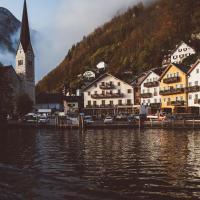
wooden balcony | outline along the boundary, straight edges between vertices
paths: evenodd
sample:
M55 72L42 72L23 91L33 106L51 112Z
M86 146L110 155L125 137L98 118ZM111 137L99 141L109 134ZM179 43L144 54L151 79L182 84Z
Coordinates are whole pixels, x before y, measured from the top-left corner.
M141 98L151 98L152 97L152 93L143 93L142 95L141 93Z
M152 81L154 82L150 82L144 83L144 87L150 88L153 87L158 87L159 86L159 82L157 81Z
M194 104L200 104L200 99L194 99Z
M200 86L193 86L189 87L185 90L190 93L195 92L199 92L200 90Z
M160 95L164 96L178 94L184 93L185 89L183 88L175 88L177 89L173 89L160 91Z
M181 78L179 77L171 77L163 79L163 83L167 84L176 83L180 82L181 80Z
M115 85L113 84L107 83L103 85L103 84L100 85L100 89L105 90L110 90L115 89Z
M91 95L91 98L96 99L108 99L111 98L109 99L116 98L123 98L124 96L124 94L120 93L116 93L110 94L112 93L109 93L105 94L95 94Z
M187 102L183 101L171 101L171 105L174 106L185 106L185 103Z

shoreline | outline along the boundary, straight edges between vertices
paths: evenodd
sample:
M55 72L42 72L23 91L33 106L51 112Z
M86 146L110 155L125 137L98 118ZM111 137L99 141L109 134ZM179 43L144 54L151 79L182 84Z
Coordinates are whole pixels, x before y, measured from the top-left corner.
M83 130L98 129L150 129L167 129L171 130L178 129L183 129L190 130L188 129L196 130L200 130L200 121L198 120L173 120L169 121L148 121L142 122L139 126L139 123L127 124L129 123L118 123L108 124L100 123L89 125L85 125L83 129ZM61 125L43 124L23 123L15 122L11 122L13 123L9 123L6 125L0 126L0 127L5 128L17 128L38 129L43 129L62 130L82 130L78 125L60 124Z

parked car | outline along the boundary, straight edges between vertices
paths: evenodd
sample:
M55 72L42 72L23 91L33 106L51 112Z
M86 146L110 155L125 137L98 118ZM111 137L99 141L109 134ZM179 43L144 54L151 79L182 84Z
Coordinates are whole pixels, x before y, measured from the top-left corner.
M93 124L94 122L93 118L91 117L93 116L84 116L84 120L85 124Z
M41 124L45 124L49 122L49 118L44 116L38 118L38 123Z
M104 121L105 124L112 124L113 122L113 118L109 116L105 118Z

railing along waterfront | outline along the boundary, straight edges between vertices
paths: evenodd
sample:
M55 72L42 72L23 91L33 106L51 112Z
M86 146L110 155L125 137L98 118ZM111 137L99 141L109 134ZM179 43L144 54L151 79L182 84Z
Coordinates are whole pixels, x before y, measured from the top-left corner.
M163 83L169 84L172 83L176 83L181 81L181 78L179 77L171 77L163 79Z
M178 88L174 89L166 90L161 90L160 93L160 95L164 95L163 96L167 95L180 94L185 92L185 89L183 88Z

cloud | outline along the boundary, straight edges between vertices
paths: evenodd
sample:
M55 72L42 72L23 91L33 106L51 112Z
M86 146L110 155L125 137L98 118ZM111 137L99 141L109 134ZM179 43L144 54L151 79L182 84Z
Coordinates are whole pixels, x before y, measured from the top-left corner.
M94 30L94 29L108 21L114 16L118 13L124 11L129 7L139 2L139 0L100 0L62 0L57 8L55 8L53 15L50 20L47 18L45 25L42 29L38 30L40 32L40 36L35 40L36 62L36 69L37 79L39 79L48 72L54 68L63 60L67 53L69 48L75 43L81 40L85 34L86 36ZM144 2L148 2L151 0L147 0Z

